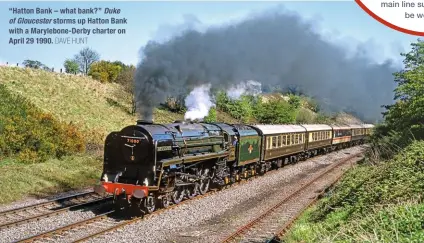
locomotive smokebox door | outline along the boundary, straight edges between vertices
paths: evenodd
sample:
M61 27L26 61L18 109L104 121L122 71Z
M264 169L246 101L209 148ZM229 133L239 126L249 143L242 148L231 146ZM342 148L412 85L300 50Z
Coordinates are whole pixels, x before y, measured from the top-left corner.
M121 150L126 163L140 163L144 161L146 159L149 152L148 140L147 139L142 132L135 130L134 130L130 132L125 132L121 137L122 145Z

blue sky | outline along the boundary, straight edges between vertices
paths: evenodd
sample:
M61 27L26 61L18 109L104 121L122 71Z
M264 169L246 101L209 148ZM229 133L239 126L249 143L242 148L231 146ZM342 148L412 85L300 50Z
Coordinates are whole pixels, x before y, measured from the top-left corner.
M186 25L184 21L184 16L194 16L202 23L201 27L226 23L242 19L252 13L283 6L285 8L296 12L303 17L314 22L317 30L328 40L337 44L346 46L348 52L354 50L359 44L366 49L376 62L382 62L388 58L400 60L399 51L409 51L409 44L419 37L404 34L388 28L375 20L360 9L355 2L351 1L336 2L332 1L324 2L302 2L297 2L0 2L0 62L19 63L26 59L38 60L57 69L62 67L63 61L67 58L71 58L82 48L88 46L99 52L102 59L111 60L118 60L128 63L136 64L139 60L139 49L152 39L161 40L169 36ZM67 7L72 8L108 7L121 9L121 17L128 18L128 24L124 26L127 30L126 35L88 35L88 45L12 45L8 44L10 36L8 30L11 26L8 19L15 17L7 10L11 7L40 8L50 7L56 9ZM35 15L26 15L25 17L38 17ZM43 26L47 27L59 27L57 26ZM60 15L53 15L52 18Z

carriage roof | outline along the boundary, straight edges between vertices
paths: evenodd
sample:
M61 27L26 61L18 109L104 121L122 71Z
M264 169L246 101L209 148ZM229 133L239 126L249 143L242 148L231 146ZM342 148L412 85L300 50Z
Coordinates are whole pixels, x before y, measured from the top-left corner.
M331 127L335 130L348 130L352 129L350 126L346 125L331 125Z
M366 128L371 128L376 127L372 124L363 124L363 127Z
M263 135L279 134L286 133L306 132L306 129L303 127L299 125L252 125L261 131Z
M328 125L324 124L310 124L306 125L307 124L303 125L302 125L308 132L315 131L332 130L332 127Z

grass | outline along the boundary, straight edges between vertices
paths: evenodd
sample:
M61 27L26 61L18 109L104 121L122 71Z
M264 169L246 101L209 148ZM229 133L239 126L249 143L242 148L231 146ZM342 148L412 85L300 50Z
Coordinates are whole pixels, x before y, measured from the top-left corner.
M331 242L366 242L370 243L375 242L383 243L402 242L421 242L424 237L423 220L424 210L424 204L413 201L409 201L399 204L393 204L371 208L369 213L360 217L356 217L346 222L344 213L340 212L331 216L324 221L319 223L311 223L310 218L314 211L317 210L316 206L310 208L299 218L284 239L286 243L297 242L318 242L322 243Z
M120 86L109 84L103 84L90 78L56 73L52 73L41 70L13 67L0 67L0 79L5 84L8 89L18 93L29 100L44 112L52 114L60 121L71 122L81 128L82 132L94 132L104 137L107 132L119 129L125 124L133 123L136 118L128 114L119 107L109 104L107 99L117 100L116 93ZM93 140L99 140L99 137Z
M0 67L0 79L8 89L14 91L27 99L43 111L51 114L60 121L70 122L78 126L87 136L87 142L93 142L102 144L106 135L112 131L119 130L128 125L133 124L141 117L130 115L128 111L130 106L129 102L123 98L123 91L120 85L112 83L101 83L89 77L78 76L47 72L42 70L38 70L14 67ZM160 123L166 123L184 119L184 114L173 113L163 109L155 109L154 114L154 121ZM237 121L229 115L223 112L218 112L218 121L231 122L237 123Z
M61 159L49 159L42 163L28 164L23 164L11 159L6 159L0 162L0 204L11 202L22 198L26 196L44 196L48 194L85 187L89 185L94 185L99 179L102 167L102 162L100 157L90 156L86 154L79 155L67 156Z

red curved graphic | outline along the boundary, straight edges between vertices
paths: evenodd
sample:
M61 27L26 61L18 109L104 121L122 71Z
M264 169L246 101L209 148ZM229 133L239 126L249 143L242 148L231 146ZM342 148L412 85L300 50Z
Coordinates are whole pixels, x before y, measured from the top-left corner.
M355 0L356 3L367 13L372 17L381 23L395 30L408 34L418 36L424 36L424 32L415 31L406 29L392 24L378 16L374 13L368 8L365 5L361 0Z

